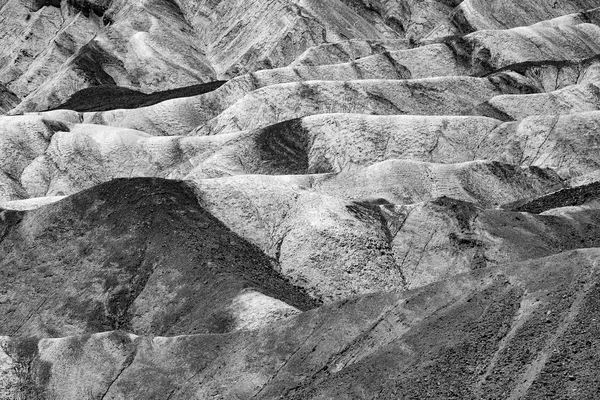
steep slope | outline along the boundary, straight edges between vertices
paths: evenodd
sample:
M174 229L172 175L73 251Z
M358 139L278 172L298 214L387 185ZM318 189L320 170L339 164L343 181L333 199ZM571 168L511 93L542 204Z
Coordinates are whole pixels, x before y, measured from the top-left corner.
M237 236L199 206L192 190L181 182L153 179L117 180L80 193L57 203L29 212L3 211L1 287L2 299L2 333L6 335L40 336L59 336L122 329L142 334L175 334L201 332L224 332L246 324L253 319L255 325L284 316L315 307L318 303L277 273L277 266L253 246ZM253 310L252 297L258 297L264 303L270 304L271 312Z
M202 398L288 398L307 399L330 398L442 398L495 398L498 392L509 398L581 398L598 390L597 370L598 319L589 317L597 313L598 290L597 249L564 253L550 258L481 270L416 290L400 294L379 294L350 299L314 310L257 331L242 331L226 335L202 335L148 338L116 332L56 339L29 340L3 339L5 365L27 369L29 374L8 373L3 376L5 393L43 393L54 399L76 398L81 396L140 399L150 396L175 399Z

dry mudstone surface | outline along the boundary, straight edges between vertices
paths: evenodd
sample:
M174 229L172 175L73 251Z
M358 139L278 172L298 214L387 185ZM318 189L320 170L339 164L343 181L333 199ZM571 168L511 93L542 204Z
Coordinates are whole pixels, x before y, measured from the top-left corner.
M600 2L591 0L0 0L0 400L381 399L531 400L600 399Z

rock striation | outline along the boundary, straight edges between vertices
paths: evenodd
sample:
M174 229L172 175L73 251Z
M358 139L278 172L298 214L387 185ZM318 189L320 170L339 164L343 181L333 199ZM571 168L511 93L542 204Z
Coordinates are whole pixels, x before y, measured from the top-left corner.
M187 0L0 0L0 399L460 399L594 399L599 392L600 339L600 10L596 0L428 0L257 0L253 1Z

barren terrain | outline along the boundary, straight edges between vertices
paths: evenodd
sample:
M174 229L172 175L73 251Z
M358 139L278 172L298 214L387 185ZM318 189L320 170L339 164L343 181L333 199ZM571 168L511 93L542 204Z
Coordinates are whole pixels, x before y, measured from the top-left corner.
M597 0L51 0L0 0L0 399L105 400L280 399L599 399L600 391L600 5Z

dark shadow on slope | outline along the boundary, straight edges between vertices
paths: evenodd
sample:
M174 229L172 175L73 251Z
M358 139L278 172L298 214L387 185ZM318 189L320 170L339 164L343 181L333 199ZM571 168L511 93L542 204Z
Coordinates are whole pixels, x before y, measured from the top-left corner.
M594 201L600 200L600 182L593 183L572 188L563 189L558 191L538 198L533 200L510 203L502 206L503 209L514 211L534 213L538 214L555 208L571 206L579 206Z
M86 0L67 0L66 3L75 10L82 13L87 19L91 15L95 15L102 18L110 7L112 1L97 2ZM105 19L105 25L108 24Z
M9 90L3 85L0 82L0 114L4 114L19 104L20 100L14 93Z
M285 174L300 174L307 173L309 165L308 157L309 135L307 131L302 125L302 119L294 119L275 124L259 130L258 134L256 138L256 143L262 167L267 171L274 171L270 173Z
M303 310L314 308L320 304L277 272L277 265L256 247L234 233L199 205L195 193L185 182L146 178L114 180L79 193L59 202L30 212L2 214L0 252L0 293L14 292L14 301L0 303L0 334L14 335L39 334L58 337L71 332L93 332L120 329L146 334L163 335L202 333L219 333L229 331L234 317L229 308L232 300L248 289L257 291Z
M463 115L475 115L482 116L495 119L504 122L511 122L516 120L509 115L504 112L493 106L487 101L482 103L463 113Z
M87 88L79 91L74 94L64 103L51 110L66 109L81 112L107 111L117 109L131 109L149 106L168 100L177 98L194 96L210 92L217 89L227 81L216 81L147 94L127 88L114 85L104 85Z

